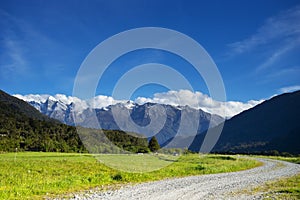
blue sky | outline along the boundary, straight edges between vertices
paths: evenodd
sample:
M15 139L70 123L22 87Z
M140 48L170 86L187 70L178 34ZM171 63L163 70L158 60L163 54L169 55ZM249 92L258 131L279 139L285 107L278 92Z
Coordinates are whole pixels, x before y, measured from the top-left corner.
M11 94L55 94L60 93L72 96L73 85L76 74L81 64L90 51L98 44L111 36L129 29L143 27L162 27L172 29L186 34L202 45L214 60L222 76L224 83L228 100L245 101L253 99L264 99L276 94L300 88L300 5L299 1L276 1L272 0L258 1L164 1L78 1L74 0L66 1L28 1L2 0L0 4L0 88ZM121 57L113 63L101 81L96 94L110 95L114 85L124 72L137 65L150 62L155 62L170 65L189 78L195 90L208 94L207 88L201 77L197 76L185 61L167 52L149 49L137 51ZM155 85L148 85L137 90L133 97L141 96L150 97L157 92L165 92L166 88Z

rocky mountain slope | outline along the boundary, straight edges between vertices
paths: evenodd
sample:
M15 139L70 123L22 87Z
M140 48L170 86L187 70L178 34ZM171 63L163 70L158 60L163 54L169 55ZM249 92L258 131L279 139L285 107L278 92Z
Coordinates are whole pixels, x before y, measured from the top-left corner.
M194 136L198 133L207 130L209 126L211 127L215 126L221 122L223 118L217 115L213 115L205 112L200 109L195 109L188 106L175 106L151 103L146 103L142 105L137 104L130 101L117 103L103 107L90 104L88 105L82 101L66 101L62 95L59 99L52 96L45 97L35 95L34 98L27 98L28 103L44 114L50 117L69 125L75 125L90 128L99 128L109 130L121 130L131 132L141 133L147 137L156 136L160 144L165 144L176 135L182 137Z

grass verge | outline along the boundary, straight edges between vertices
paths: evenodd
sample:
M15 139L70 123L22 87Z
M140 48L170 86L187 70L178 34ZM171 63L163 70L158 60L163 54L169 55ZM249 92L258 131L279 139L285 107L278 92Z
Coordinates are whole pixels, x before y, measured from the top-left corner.
M250 191L243 191L246 193L250 195L254 195L260 193L264 194L263 195L263 199L270 200L270 199L275 200L296 200L300 199L300 174L287 178L283 178L275 181L272 181L268 182L261 186L255 188ZM271 156L259 156L257 157L263 158L267 158L272 159L281 160L298 164L300 164L300 157L291 157Z
M157 180L167 178L214 173L229 172L248 169L260 165L257 161L236 156L211 155L201 156L197 154L184 155L174 160L174 156L169 156L159 155L155 156L143 155L104 155L101 157L120 164L124 167L133 163L128 161L133 159L138 169L143 170L150 165L159 166L161 163L166 166L158 170L144 173L133 173L125 172L110 168L101 163L90 154L52 153L45 153L25 152L16 154L12 153L0 154L0 199L40 199L46 196L49 197L95 188L106 188L121 184L134 183ZM169 163L169 165L164 164Z
M264 158L267 158L279 160L290 162L298 164L300 164L300 157L288 157L274 156L264 156Z
M275 181L269 182L257 188L255 188L254 192L257 192L264 193L264 199L270 199L275 200L273 199L288 200L296 200L300 199L300 174L297 175L289 178L286 178Z

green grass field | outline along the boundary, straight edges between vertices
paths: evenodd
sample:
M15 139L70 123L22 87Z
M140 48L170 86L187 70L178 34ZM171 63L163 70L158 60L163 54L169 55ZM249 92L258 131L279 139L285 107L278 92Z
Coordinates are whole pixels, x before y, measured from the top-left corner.
M197 154L190 154L179 157L162 155L101 155L97 155L98 159L103 160L107 163L116 168L120 168L123 170L118 170L107 166L101 163L93 156L89 154L53 153L41 153L26 152L16 154L14 153L0 154L0 199L40 199L46 196L53 197L87 189L96 188L104 190L121 184L142 182L156 180L173 177L177 177L202 174L229 172L248 169L260 165L257 161L233 156L210 155L200 156ZM136 172L132 173L121 171L128 169L132 169L133 164ZM137 173L137 172L148 171L162 167L164 167L158 170L144 173Z

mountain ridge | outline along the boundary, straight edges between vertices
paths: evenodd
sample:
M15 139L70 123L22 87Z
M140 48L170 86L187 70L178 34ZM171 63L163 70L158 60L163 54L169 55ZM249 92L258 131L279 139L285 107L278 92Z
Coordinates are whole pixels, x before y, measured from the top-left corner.
M121 130L129 132L134 132L142 134L147 137L151 137L155 134L160 144L167 144L166 142L177 134L184 137L195 135L199 132L202 132L208 128L216 125L223 121L223 118L217 115L208 113L200 109L192 108L188 106L176 106L153 103L149 102L141 105L130 101L125 101L115 102L115 104L106 106L94 104L91 102L82 106L75 96L73 102L64 99L62 100L51 97L46 98L37 98L38 102L33 98L28 100L29 103L42 113L63 123L74 126L82 126L88 128L92 128L110 130ZM162 126L160 130L154 126L148 128L144 128L151 123L151 120L155 120L159 122L165 121L166 123ZM129 116L125 113L130 113L130 116ZM184 118L180 117L184 114ZM117 116L119 120L115 120ZM196 121L198 117L200 121ZM96 114L97 119L94 118ZM155 112L152 111L154 108Z
M286 151L296 154L300 154L300 146L297 141L300 141L300 127L299 123L300 109L300 91L294 91L296 92L287 93L276 96L258 105L235 116L230 119L225 121L221 135L213 150L217 152L229 152L242 153L266 151L277 150L282 152ZM199 151L199 145L203 142L206 132L201 133L203 134L198 134L189 148L194 151Z

